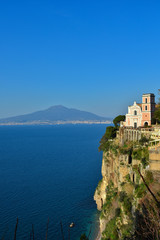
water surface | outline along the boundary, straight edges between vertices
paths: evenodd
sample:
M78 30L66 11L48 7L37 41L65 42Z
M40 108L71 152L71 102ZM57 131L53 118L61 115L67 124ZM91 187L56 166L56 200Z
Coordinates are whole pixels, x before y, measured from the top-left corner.
M0 193L0 215L1 219L0 224L0 238L5 237L4 239L13 239L15 225L17 216L19 220L17 235L17 240L24 239L30 239L30 234L33 223L34 225L35 239L45 239L46 224L49 217L48 240L58 240L62 239L60 225L60 221L62 221L65 239L68 239L68 224L75 221L75 227L71 229L70 236L70 240L78 240L82 232L88 235L91 230L90 240L94 239L97 230L97 226L98 217L95 203L93 197L96 186L101 176L101 162L102 154L98 152L99 141L105 131L106 125L60 125L58 126L10 126L0 127Z

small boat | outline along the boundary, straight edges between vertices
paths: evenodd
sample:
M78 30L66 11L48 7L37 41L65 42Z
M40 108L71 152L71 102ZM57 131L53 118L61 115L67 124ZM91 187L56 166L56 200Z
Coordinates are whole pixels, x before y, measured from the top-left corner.
M73 222L68 226L71 228L73 228L75 225Z

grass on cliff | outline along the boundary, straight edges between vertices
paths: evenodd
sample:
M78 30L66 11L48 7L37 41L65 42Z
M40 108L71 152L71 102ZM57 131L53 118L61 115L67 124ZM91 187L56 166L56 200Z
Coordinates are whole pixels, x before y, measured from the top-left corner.
M114 185L112 181L111 180L106 188L106 199L104 205L103 205L100 217L101 219L106 217L111 210L111 208L113 201L117 195L117 188L114 188Z
M102 183L102 179L101 179L98 184L97 189L96 187L95 193L96 191L99 196L100 194L100 188Z
M148 147L144 147L138 146L140 147L135 147L137 148L133 149L132 156L133 159L140 160L144 168L149 164L149 152Z
M112 218L106 225L106 227L103 233L102 234L102 240L113 240L122 239L120 240L132 239L133 232L132 234L133 228L133 219L131 214L132 206L132 201L131 197L128 196L126 192L122 191L124 192L120 192L119 197L119 206L121 207L117 207L115 210L115 212ZM129 220L127 224L123 224L123 216L124 214L128 216L129 218ZM113 207L111 210L113 211ZM111 203L112 205L112 202Z
M128 196L126 192L122 191L123 192L120 192L119 196L119 200L122 205L124 209L125 214L130 214L132 209L132 201L131 197Z
M102 240L115 240L119 239L118 234L118 229L116 225L116 217L115 217L108 222L104 231L102 234Z
M117 128L112 126L110 126L106 128L106 131L102 138L100 142L99 151L105 151L105 152L109 150L110 146L110 141L108 140L111 140L115 138L116 136L116 134Z

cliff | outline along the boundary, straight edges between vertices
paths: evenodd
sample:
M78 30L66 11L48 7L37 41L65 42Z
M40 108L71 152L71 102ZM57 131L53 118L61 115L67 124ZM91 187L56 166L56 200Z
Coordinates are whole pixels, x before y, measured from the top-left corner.
M151 229L148 229L147 225L149 222L154 229L154 224L149 213L153 213L154 208L159 213L159 206L158 209L155 199L158 201L160 193L159 185L160 181L160 172L156 166L153 169L153 159L155 165L155 158L160 161L159 151L154 152L149 150L149 141L147 138L143 137L142 141L125 141L121 142L122 134L119 138L119 131L115 139L109 141L109 147L103 151L102 168L102 180L99 182L94 195L94 199L97 205L97 209L101 211L100 218L100 230L103 240L114 239L160 239L160 238L155 238L155 235L151 233ZM147 185L153 194L154 192L155 200L148 190ZM150 167L150 156L152 160L152 167ZM153 209L148 211L152 204ZM154 217L159 220L158 216ZM160 229L160 226L157 231L157 233Z

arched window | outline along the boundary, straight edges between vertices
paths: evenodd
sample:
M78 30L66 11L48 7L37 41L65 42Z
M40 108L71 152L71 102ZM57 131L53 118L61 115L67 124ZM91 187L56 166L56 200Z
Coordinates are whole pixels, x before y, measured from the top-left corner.
M147 103L147 98L145 98L145 103Z
M137 115L137 111L135 109L134 114L135 115Z
M148 122L145 122L144 125L144 127L148 127Z
M147 106L145 106L145 110L147 110Z

